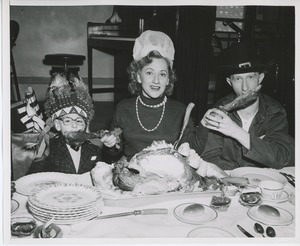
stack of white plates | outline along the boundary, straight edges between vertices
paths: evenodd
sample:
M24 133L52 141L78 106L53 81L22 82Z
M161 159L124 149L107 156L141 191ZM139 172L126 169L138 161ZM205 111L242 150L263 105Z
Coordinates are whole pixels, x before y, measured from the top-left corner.
M45 185L61 183L77 183L77 176L79 175L73 174L68 174L56 172L43 172L39 173L36 173L24 176L19 179L15 182L15 187L17 192L24 195L28 195L32 192L31 191Z
M96 187L79 184L68 184L59 183L55 184L46 185L32 191L29 196L28 203L29 209L34 217L44 223L50 219L54 218L53 223L60 224L72 224L94 218L102 212L103 206L103 200L100 191Z

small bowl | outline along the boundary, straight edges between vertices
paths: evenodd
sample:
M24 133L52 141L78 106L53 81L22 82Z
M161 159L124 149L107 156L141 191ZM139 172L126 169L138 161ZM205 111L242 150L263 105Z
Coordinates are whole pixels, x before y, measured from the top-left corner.
M228 197L221 197L213 196L211 202L210 206L215 209L219 210L220 211L226 211L229 206L231 202L231 199Z
M15 217L11 219L11 234L14 236L22 237L29 236L33 233L36 227L36 222L33 218L27 217Z
M242 193L240 196L239 202L243 205L246 206L256 206L260 204L261 202L261 196L259 192L248 192L246 193Z
M37 228L34 233L34 238L41 238L45 239L56 238L61 238L62 236L62 232L61 228L54 224L49 225L52 227L50 233L49 237L43 237L42 235L42 231L43 225L37 227Z

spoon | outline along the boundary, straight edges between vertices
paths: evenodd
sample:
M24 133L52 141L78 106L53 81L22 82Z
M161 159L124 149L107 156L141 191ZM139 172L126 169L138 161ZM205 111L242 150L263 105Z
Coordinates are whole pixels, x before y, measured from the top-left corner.
M276 232L275 232L274 228L273 228L269 226L268 228L267 226L266 233L269 237L275 237L276 236Z
M262 234L263 237L265 237L264 234L264 229L259 223L255 223L254 226L255 231L260 234Z

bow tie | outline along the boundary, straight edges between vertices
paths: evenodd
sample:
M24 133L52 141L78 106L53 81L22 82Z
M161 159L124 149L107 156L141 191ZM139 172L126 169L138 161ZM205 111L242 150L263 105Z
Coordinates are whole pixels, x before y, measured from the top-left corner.
M79 150L80 146L72 145L70 145L71 148L77 152Z

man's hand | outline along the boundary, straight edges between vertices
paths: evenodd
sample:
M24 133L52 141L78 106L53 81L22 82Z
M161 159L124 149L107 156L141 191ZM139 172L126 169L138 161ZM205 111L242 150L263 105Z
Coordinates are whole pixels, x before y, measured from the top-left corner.
M100 139L101 141L101 143L102 141L104 145L110 148L116 145L117 141L117 138L115 134L108 134L110 133L106 134Z
M240 142L242 145L248 149L250 148L250 138L249 133L245 131L242 127L238 126L226 113L221 110L215 108L207 111L203 118L202 117L201 123L203 126L209 129L217 131L225 135L233 138Z

